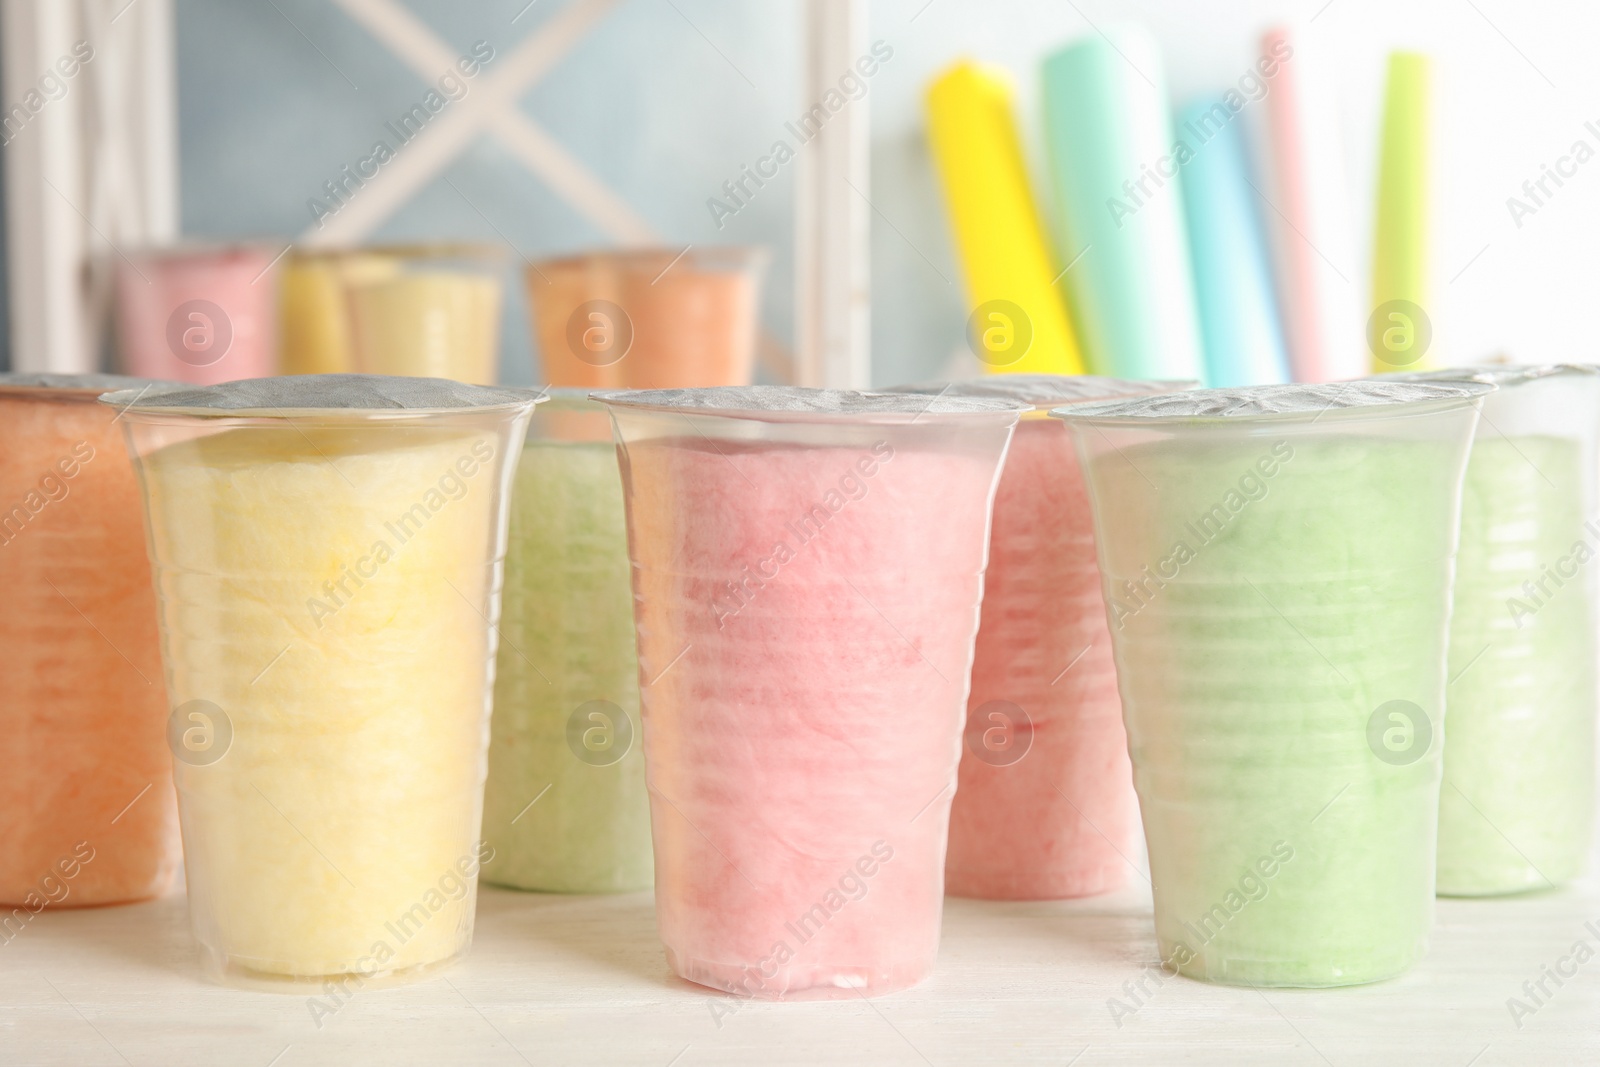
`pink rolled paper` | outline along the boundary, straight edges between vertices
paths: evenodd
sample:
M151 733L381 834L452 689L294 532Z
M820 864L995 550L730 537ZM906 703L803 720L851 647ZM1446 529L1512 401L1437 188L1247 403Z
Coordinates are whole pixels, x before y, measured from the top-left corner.
M1302 383L1341 380L1366 375L1369 365L1355 285L1351 218L1331 84L1314 54L1299 34L1284 26L1265 32L1259 52L1277 68L1268 76L1263 168L1269 205L1264 213L1271 236L1275 275L1293 377Z

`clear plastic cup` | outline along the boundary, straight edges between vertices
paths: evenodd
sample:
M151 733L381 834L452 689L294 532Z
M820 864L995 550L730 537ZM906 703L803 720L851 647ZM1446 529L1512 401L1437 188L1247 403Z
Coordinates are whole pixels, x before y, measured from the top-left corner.
M510 479L534 397L527 391L477 388L447 381L336 375L264 379L201 389L113 393L143 489L174 732L173 746L192 924L208 975L224 983L293 991L407 980L454 961L470 944L478 867L493 858L478 839Z
M650 389L749 385L753 379L760 288L768 255L762 248L728 247L680 251L665 249L593 253L531 263L524 274L545 379L557 386Z
M1440 381L1470 377L1499 387L1487 398L1466 471L1451 625L1447 726L1438 841L1438 892L1448 895L1493 895L1559 886L1579 876L1587 864L1593 828L1597 621L1594 557L1600 553L1600 516L1596 515L1596 454L1600 430L1600 368L1583 364L1470 368L1402 376L1407 381Z
M357 367L350 328L347 290L350 286L395 279L401 271L400 259L382 249L330 251L295 250L280 263L280 368L283 375L350 373Z
M1448 622L1463 469L1486 384L1354 383L1200 391L1056 410L1069 424L1091 489L1098 552L1134 773L1150 859L1157 939L1163 967L1199 979L1262 986L1330 986L1376 981L1406 971L1425 951L1432 919Z
M651 805L658 923L671 969L689 981L744 996L784 999L877 995L910 986L929 974L938 948L949 802L954 791L996 476L1021 405L995 400L878 395L776 387L595 394L611 407L619 441L635 596L646 765Z
M1097 563L1088 492L1067 430L1045 412L1058 405L1133 397L1193 388L1198 382L1139 382L1084 376L998 375L969 381L909 387L916 392L938 395L1002 397L1032 406L1015 430L997 493L957 793L952 805L945 891L955 896L1011 900L1062 899L1108 892L1125 884L1139 847L1139 818Z
M7 591L8 609L0 618L0 647L5 648L4 695L0 708L0 945L14 938L45 908L122 903L163 895L174 886L181 858L170 758L166 749L167 709L161 684L159 643L137 484L111 411L94 400L104 390L150 384L111 376L0 375L0 583Z
M484 836L498 857L486 880L520 889L583 893L649 889L653 871L644 759L640 738L638 672L622 487L608 413L579 390L557 390L532 418L514 483L485 803Z
M368 374L445 378L475 384L493 384L497 379L505 254L497 246L454 244L450 245L382 248L370 252L386 257L396 272L375 271L343 278L349 312L350 335L356 371Z
M276 367L277 284L275 260L283 248L256 244L218 246L184 246L143 251L118 259L116 278L116 317L120 365L127 373L142 378L207 384L272 375Z

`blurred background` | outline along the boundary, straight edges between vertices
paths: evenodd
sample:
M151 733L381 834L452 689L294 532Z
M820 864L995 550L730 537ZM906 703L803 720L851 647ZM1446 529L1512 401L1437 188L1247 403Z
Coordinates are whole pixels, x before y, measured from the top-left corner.
M4 0L0 32L5 108L5 367L79 369L122 365L114 322L116 280L148 248L181 243L257 243L278 280L300 252L275 257L292 243L333 248L470 242L503 248L494 373L508 384L548 381L523 279L529 262L609 248L665 249L645 266L683 272L699 253L725 245L762 247L753 375L767 381L879 386L983 369L963 335L972 307L928 135L928 83L964 56L1006 69L1016 85L1016 124L1046 233L1058 233L1041 128L1041 62L1065 45L1137 23L1154 37L1172 102L1226 89L1252 66L1267 28L1286 22L1325 59L1351 233L1346 254L1332 265L1366 307L1371 278L1387 55L1400 48L1432 58L1429 269L1433 364L1463 364L1503 355L1527 361L1596 359L1584 314L1599 275L1594 244L1600 166L1582 161L1527 214L1507 204L1582 141L1600 149L1599 73L1586 52L1600 25L1592 5L1481 0L1241 0L1024 2L1017 0L494 0ZM809 143L788 130L861 55L879 58L860 93ZM785 139L799 149L735 200L725 189ZM343 177L382 140L400 146L359 188ZM444 103L404 145L393 133L433 89ZM40 86L81 41L94 52L74 75ZM1266 108L1250 106L1243 129L1256 160ZM348 203L320 217L315 200L331 210L328 182L344 182ZM470 77L452 65L478 60Z

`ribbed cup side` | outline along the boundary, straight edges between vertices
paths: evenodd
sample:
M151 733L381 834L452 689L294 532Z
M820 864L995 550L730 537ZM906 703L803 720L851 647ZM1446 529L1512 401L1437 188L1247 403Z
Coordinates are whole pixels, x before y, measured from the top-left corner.
M649 888L653 869L638 702L638 672L622 492L614 444L607 442L568 443L535 440L523 451L513 496L483 833L498 855L485 877L499 884L534 890L570 892L612 892ZM630 719L627 753L614 763L611 745L622 743L613 723L606 750L581 760L567 739L571 717L590 701L607 701ZM585 718L582 728L606 730Z
M1112 547L1105 577L1134 770L1149 849L1161 956L1188 975L1214 980L1271 985L1336 985L1370 981L1402 972L1424 952L1431 920L1447 619L1456 511L1456 447L1351 435L1289 442L1265 438L1123 450L1097 459L1100 526ZM1414 708L1432 742L1403 757L1368 742L1373 716L1394 700Z
M496 438L462 431L351 429L229 431L160 450L144 459L165 651L173 702L208 701L232 727L232 741L220 760L177 763L192 922L215 970L295 979L333 974L404 971L451 958L470 942L494 647L491 630L502 563L492 557Z
M176 808L165 738L166 704L138 488L110 409L88 402L4 395L0 407L0 582L8 603L0 618L0 648L5 649L4 697L0 707L0 902L16 907L44 901L55 907L127 902L161 895L173 887L181 860Z
M1593 463L1577 440L1534 435L1503 438L1490 429L1475 444L1467 467L1451 635L1447 730L1440 808L1438 885L1440 893L1474 895L1516 892L1561 884L1581 874L1588 857L1593 821L1596 692L1594 579L1600 536L1585 526L1582 501Z
M1126 882L1137 847L1138 813L1095 551L1092 515L1084 482L1067 429L1055 420L1028 420L1016 429L996 496L990 554L968 704L968 728L952 810L946 878L950 894L992 899L1057 899L1106 892ZM1006 743L1029 745L1021 757L982 748L985 729L1007 729L984 712L995 701L1021 709L1023 729Z
M656 857L658 919L670 964L690 981L756 996L845 996L905 987L928 973L937 950L948 810L955 779L980 591L993 460L955 451L773 446L657 438L630 445L625 473L636 596L646 754Z

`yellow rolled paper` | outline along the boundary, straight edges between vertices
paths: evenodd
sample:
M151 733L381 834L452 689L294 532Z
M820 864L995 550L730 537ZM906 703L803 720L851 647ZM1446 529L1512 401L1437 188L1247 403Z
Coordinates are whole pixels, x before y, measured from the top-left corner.
M284 375L350 373L355 364L347 316L346 287L395 277L401 267L395 258L375 253L353 252L325 254L293 254L286 260L280 279L280 366Z
M1086 371L1062 299L1052 283L1059 270L1050 257L1030 187L1014 115L1012 88L1003 73L965 60L939 75L927 92L930 139L961 257L969 300L974 308L983 309L976 327L985 331L975 347L989 372L1081 374ZM995 301L1006 301L1020 309L1027 321L1025 326L1005 321L1005 310L985 307Z
M1430 258L1431 223L1429 197L1432 147L1432 60L1424 54L1395 52L1389 58L1379 169L1368 338L1375 372L1427 369L1433 332L1431 322Z

